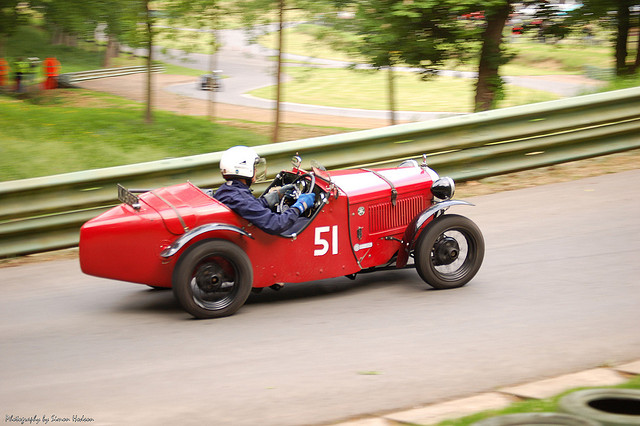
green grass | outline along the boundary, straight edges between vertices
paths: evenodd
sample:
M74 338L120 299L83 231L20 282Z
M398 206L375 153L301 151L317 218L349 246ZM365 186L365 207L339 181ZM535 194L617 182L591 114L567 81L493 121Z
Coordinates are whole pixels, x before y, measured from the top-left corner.
M608 82L607 86L605 88L607 91L624 89L629 88L636 87L640 87L640 73L635 73L637 74L625 77L617 78Z
M87 107L77 107L65 106L64 101L53 99L43 106L0 95L0 132L3 136L0 145L0 181L12 180L163 159L186 156L223 150L232 145L257 145L267 143L267 138L248 131L208 122L207 118L184 116L158 111L154 113L154 124L145 124L143 120L142 105L103 94L97 98L99 106Z
M468 426L483 419L493 417L510 414L525 413L550 412L557 412L558 408L558 402L562 397L571 392L582 389L582 388L565 392L551 398L539 400L528 400L515 403L504 409L500 410L485 411L483 412L457 419L444 421L437 424L437 426ZM621 385L612 387L613 388L619 388L640 389L640 376L635 376L625 383Z
M293 77L293 81L284 84L284 99L288 102L350 108L363 108L377 110L387 110L387 71L378 72L365 70L328 69L316 69L291 67L286 69L286 73ZM453 112L471 112L473 108L474 79L439 77L423 81L414 73L396 73L396 110L409 111ZM499 106L504 107L557 99L556 94L513 86L507 86L507 97ZM254 96L275 100L275 87L266 87L249 92Z

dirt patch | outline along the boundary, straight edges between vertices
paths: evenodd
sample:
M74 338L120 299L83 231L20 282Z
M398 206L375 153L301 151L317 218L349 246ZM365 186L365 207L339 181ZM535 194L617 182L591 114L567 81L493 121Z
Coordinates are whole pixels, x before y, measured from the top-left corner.
M210 115L210 101L192 98L168 92L162 88L175 84L190 83L196 84L197 78L178 75L158 74L153 77L153 104L155 108L186 115L205 116ZM354 118L338 116L330 116L284 111L282 115L282 122L286 124L301 124L313 126L327 126L346 129L365 129L383 127L389 125L388 120ZM80 87L92 90L114 94L129 99L140 102L146 102L145 82L146 74L134 74L132 75L92 80L80 83ZM274 117L274 110L256 108L220 103L215 103L211 114L218 120L239 120L270 124Z
M567 83L578 84L586 86L592 86L596 87L605 85L607 82L592 79L585 76L577 75L542 75L540 76L529 76L526 78L548 81L563 82Z
M57 260L77 260L79 252L77 248L70 248L68 249L60 250L16 257L4 259L0 259L0 268L12 267Z

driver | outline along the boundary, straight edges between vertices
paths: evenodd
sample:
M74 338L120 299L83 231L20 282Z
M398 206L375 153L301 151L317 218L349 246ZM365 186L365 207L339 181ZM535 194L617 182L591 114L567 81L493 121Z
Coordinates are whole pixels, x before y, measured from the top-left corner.
M292 186L286 186L269 193L266 197L255 198L251 193L250 187L256 180L256 166L261 163L265 167L264 172L266 176L266 162L260 158L252 148L244 146L234 146L225 151L221 157L220 164L221 173L226 181L215 193L213 197L250 222L267 233L276 235L281 234L295 224L300 215L313 205L316 195L312 193L301 194L293 206L282 213L274 213L270 208L279 201L274 199L276 194L279 200L288 191L292 190Z

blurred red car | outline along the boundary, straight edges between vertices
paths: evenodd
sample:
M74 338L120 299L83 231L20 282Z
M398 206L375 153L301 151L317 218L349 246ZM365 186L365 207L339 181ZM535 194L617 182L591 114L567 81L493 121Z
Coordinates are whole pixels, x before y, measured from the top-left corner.
M95 276L173 289L174 295L184 309L197 318L214 318L233 314L243 305L251 292L267 287L278 288L284 283L296 283L345 276L355 278L356 274L390 268L416 267L420 277L433 288L442 289L461 287L471 280L480 268L484 254L484 240L478 227L465 216L444 213L451 206L471 203L451 199L455 189L453 179L440 177L424 163L408 160L396 168L339 170L328 172L318 165L310 171L301 170L299 158L295 157L292 171L281 171L267 189L293 183L296 189L291 196L284 197L276 209L288 209L302 192L316 193L316 203L293 228L281 235L270 235L257 228L211 196L212 192L186 183L137 194L119 186L121 204L84 224L80 236L80 261L83 272Z

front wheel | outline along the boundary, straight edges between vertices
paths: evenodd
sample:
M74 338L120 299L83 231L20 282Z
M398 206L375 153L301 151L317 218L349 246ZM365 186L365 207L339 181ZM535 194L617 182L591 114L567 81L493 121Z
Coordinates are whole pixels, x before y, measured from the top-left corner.
M471 280L477 273L482 263L484 255L484 241L481 231L471 220L463 216L451 214L445 214L431 222L419 237L414 253L417 271L422 279L431 286L437 289L451 289L463 286Z
M246 254L240 247L226 240L212 240L197 245L185 253L174 273L173 282L173 292L180 305L189 313L199 319L217 318L232 315L244 304L248 297L252 287L253 273L251 264Z

